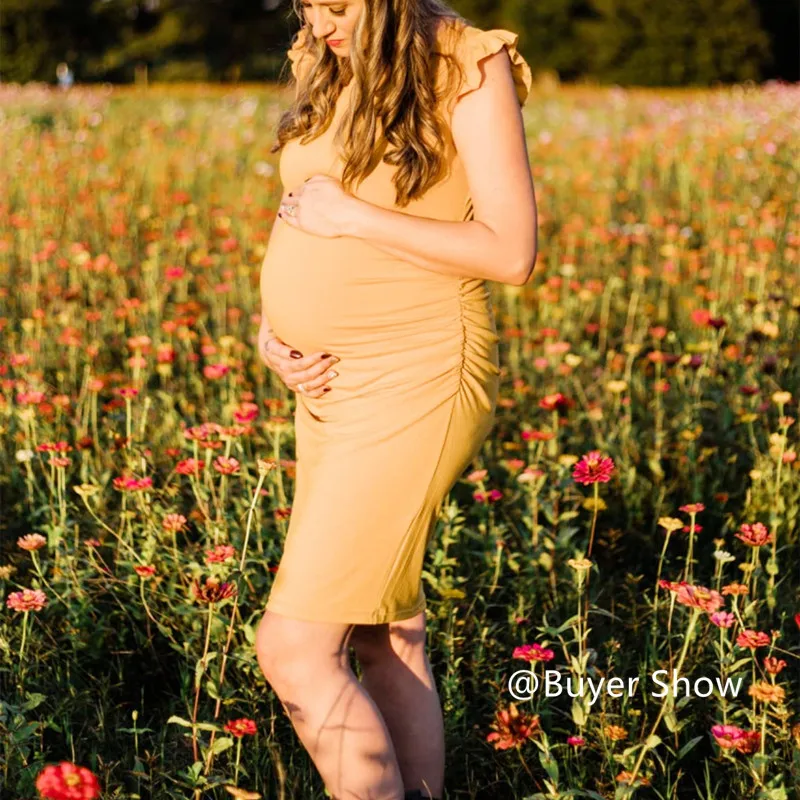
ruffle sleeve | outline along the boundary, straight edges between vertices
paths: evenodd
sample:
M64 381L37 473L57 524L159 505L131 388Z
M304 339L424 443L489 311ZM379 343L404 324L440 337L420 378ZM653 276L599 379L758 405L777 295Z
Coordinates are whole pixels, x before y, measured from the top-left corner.
M309 28L303 26L298 32L287 54L291 64L291 71L296 80L301 80L307 70L311 65L313 58L310 53L304 52Z
M464 79L449 99L448 105L451 109L458 98L478 88L482 84L483 76L479 65L481 61L498 52L505 46L509 56L512 74L520 107L524 105L529 95L532 85L532 74L529 66L517 49L519 35L504 29L483 30L466 24L455 36L455 40L451 37L445 38L442 43L441 51L447 52L458 60L464 72ZM455 43L448 45L447 41Z

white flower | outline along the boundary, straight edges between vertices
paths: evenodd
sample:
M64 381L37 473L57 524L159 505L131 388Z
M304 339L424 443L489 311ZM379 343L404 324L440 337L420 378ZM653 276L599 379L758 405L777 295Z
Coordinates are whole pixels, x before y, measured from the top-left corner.
M34 455L33 451L29 449L24 449L16 451L15 455L17 462L22 463L27 462L33 459Z
M722 563L726 563L735 560L735 556L726 551L722 550L715 550L713 554L714 558Z

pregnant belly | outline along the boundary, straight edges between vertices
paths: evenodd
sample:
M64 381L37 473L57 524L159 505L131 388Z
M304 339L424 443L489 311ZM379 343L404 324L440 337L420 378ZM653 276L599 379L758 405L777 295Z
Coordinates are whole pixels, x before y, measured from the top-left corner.
M459 319L458 279L423 269L385 254L365 242L349 237L330 239L313 236L279 221L272 233L262 269L262 295L265 313L273 329L284 341L305 353L326 349L344 357L342 352L404 339L410 344L408 337L421 341L445 332L453 332Z

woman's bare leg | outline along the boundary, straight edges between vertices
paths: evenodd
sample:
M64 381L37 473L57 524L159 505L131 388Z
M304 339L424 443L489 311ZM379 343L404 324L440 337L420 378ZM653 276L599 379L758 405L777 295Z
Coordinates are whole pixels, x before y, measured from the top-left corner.
M363 671L362 684L372 696L389 729L406 789L421 789L424 796L442 798L444 778L444 729L441 705L425 647L425 611L411 619L379 625L357 625L349 639Z
M371 697L361 685L349 665L348 641L353 625L302 621L265 611L256 634L256 653L262 671L284 706L301 741L315 764L328 790L336 800L404 800L403 782L390 736L383 718Z

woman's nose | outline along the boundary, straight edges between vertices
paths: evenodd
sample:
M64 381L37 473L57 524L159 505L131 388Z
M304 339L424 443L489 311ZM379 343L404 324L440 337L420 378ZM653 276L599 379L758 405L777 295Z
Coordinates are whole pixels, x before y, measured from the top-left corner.
M324 20L317 16L317 20L312 21L312 32L315 38L326 38L332 34L335 27L331 20Z

